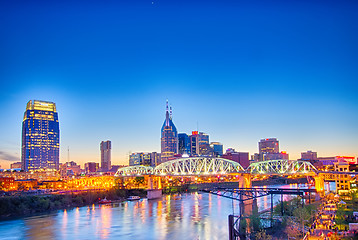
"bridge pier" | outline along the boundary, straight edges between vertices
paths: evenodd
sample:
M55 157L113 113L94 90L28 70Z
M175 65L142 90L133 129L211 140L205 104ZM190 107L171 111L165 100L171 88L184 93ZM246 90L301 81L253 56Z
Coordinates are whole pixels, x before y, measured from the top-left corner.
M162 197L162 193L161 178L156 176L149 175L147 178L148 187L147 192L147 196L148 200L153 199L161 198Z
M321 195L324 195L324 176L321 174L316 175L318 176L314 176L315 182L315 188L317 192Z
M252 183L251 176L253 175L246 173L242 173L244 174L240 174L239 179L239 188L252 188Z
M257 211L257 200L255 199L248 199L253 196L251 196L247 194L240 193L240 214L239 231L239 235L240 239L246 239L246 233L248 230L250 223L250 221L248 217L252 215L254 213L253 212ZM251 178L252 174L244 173L239 175L239 188L252 188L252 182Z

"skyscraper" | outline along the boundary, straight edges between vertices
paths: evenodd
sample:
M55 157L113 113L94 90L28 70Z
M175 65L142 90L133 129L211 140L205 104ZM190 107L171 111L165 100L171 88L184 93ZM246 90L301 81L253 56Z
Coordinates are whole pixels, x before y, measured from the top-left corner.
M27 171L42 169L47 170L51 169L54 170L59 170L59 144L60 136L58 116L55 103L36 100L31 100L27 103L26 112L25 110L22 126L22 170Z
M189 136L185 133L179 133L178 135L178 139L179 149L178 153L181 155L185 154L190 155L190 141Z
M259 143L259 153L279 153L279 141L275 138L268 138L266 139L261 139Z
M289 159L289 156L287 152L285 151L279 152L279 141L275 138L269 138L265 139L261 139L259 143L259 157L260 161L269 160L285 159Z
M161 161L164 162L174 158L174 155L178 153L178 135L177 130L172 120L172 112L171 108L169 114L168 102L167 100L166 107L166 118L161 129Z
M202 132L194 131L192 131L192 135L189 137L190 141L190 146L191 156L211 155L212 149L210 148L209 139L209 135Z
M101 155L101 170L104 171L109 171L111 167L111 141L107 140L108 141L102 141L100 145Z
M190 154L191 152L190 156L198 156L199 154L199 142L198 131L192 131L192 135L189 136L190 142Z
M198 139L199 150L199 154L200 156L204 156L204 155L208 156L213 154L213 151L210 146L209 141L209 135L205 133L201 132L199 132Z

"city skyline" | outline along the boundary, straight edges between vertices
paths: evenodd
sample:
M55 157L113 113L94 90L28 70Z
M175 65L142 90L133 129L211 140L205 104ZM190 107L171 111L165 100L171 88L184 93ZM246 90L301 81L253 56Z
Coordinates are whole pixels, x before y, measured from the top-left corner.
M4 167L21 160L21 122L25 105L32 98L56 103L60 126L60 162L66 162L70 148L70 161L76 161L82 165L86 162L100 162L100 152L97 145L104 139L112 141L112 165L128 164L129 152L160 152L160 129L163 119L165 98L172 102L175 124L179 133L190 133L195 130L208 133L212 142L222 142L224 149L231 148L252 154L258 151L258 142L264 138L277 138L280 142L280 148L286 150L292 160L299 158L301 153L310 150L317 152L319 156L332 156L339 155L358 156L358 128L356 121L358 116L357 77L358 38L356 9L357 2L343 1L338 3L321 1L288 3L279 0L276 5L258 1L247 3L228 1L223 3L182 1L178 3L140 1L136 3L90 3L86 5L56 2L43 4L32 4L24 2L17 3L1 2L0 11L5 23L1 28L1 86L0 106L3 111L0 128L0 165Z

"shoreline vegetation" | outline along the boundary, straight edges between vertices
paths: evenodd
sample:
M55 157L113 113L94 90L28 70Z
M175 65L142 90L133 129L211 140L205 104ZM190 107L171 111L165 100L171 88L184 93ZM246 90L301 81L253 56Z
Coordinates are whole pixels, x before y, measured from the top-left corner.
M44 195L24 196L8 196L0 197L0 221L15 218L27 217L45 213L49 213L60 210L86 206L98 203L100 199L106 198L115 202L125 201L130 195L136 195L142 197L146 196L145 190L139 189L128 190L124 189L112 189L105 191L92 191L76 193Z

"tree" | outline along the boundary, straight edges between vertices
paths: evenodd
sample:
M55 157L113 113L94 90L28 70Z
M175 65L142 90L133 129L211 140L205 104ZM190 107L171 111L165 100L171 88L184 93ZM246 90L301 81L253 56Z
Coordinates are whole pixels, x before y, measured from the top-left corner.
M262 228L261 224L260 215L257 213L253 213L249 218L249 224L252 232L253 231L258 231Z
M267 234L265 230L261 230L255 234L255 239L258 240L272 240L272 236Z
M300 226L290 217L289 216L286 220L286 227L284 231L288 236L288 237L297 238L299 237L301 232L300 230Z
M305 207L300 207L302 208L298 208L293 211L293 214L299 224L300 224L302 233L304 236L304 228L305 222L308 223L311 217L311 215L307 208Z

